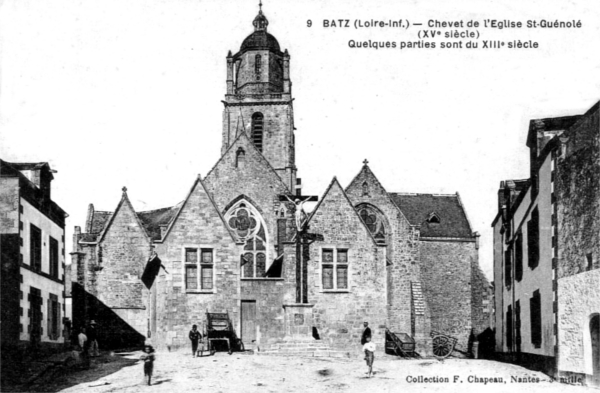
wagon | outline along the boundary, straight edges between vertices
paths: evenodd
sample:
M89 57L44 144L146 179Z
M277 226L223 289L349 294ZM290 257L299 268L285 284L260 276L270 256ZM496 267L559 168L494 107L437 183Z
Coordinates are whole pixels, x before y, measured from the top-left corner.
M389 331L391 330L386 329L386 349L392 351L398 356L408 357L412 357L416 356L415 349L415 342L412 337L405 333L396 333Z
M212 356L216 351L214 345L214 341L224 341L227 343L228 353L232 355L232 348L235 347L243 351L243 343L236 336L227 312L223 313L211 313L207 312L206 315L207 326L206 331L206 340L208 348L207 348ZM204 349L203 347L201 354Z
M454 337L435 331L431 331L432 342L433 348L433 354L436 358L441 359L447 358L451 354L455 347L458 340Z

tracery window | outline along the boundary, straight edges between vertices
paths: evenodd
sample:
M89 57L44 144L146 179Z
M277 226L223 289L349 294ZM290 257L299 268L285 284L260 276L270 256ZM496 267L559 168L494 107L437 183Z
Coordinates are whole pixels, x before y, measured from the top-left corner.
M357 208L359 215L369 230L373 235L377 243L383 244L386 243L386 232L383 217L381 213L371 206L366 204L357 206Z
M227 224L239 240L244 242L244 251L242 257L242 277L247 278L264 277L266 272L267 248L268 247L266 229L264 222L257 211L248 203L244 201L240 201L230 209L226 216Z

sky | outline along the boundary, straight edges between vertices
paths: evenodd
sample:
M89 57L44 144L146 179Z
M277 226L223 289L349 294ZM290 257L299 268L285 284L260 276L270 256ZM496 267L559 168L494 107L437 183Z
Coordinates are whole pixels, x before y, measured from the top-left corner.
M497 192L500 180L528 178L529 161L525 140L530 119L582 114L600 99L600 3L596 0L524 1L428 1L340 0L322 1L264 0L263 7L271 33L290 54L296 133L296 162L306 195L322 195L334 175L345 187L359 171L365 158L388 192L452 194L459 192L474 231L481 233L480 264L488 278L492 278L492 222L497 212ZM198 174L205 176L220 156L227 51L237 52L244 38L253 32L252 22L258 11L257 1L179 0L0 0L0 158L12 162L47 162L57 171L52 186L53 199L68 213L67 240L76 226L84 226L88 205L92 202L97 210L115 210L124 185L136 211L172 206L184 199ZM469 28L479 35L479 49L441 49L441 43L459 41L443 38L444 32L464 32L468 21L492 20L513 21L581 21L581 28ZM422 40L436 43L436 49L399 49L400 42L419 42L419 30L440 30L442 35ZM482 40L538 42L538 49L484 49ZM407 28L354 28L355 20L400 20L411 25ZM349 41L395 42L396 48L350 48ZM429 21L463 22L463 28L429 28ZM324 20L348 19L350 27L323 28Z

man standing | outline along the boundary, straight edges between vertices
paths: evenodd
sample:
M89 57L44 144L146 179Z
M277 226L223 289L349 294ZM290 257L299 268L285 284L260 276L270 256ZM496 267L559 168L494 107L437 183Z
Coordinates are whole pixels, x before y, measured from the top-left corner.
M97 339L97 327L96 323L93 319L90 323L90 326L88 330L88 333L87 337L89 342L90 350L90 355L91 357L95 357L99 356L99 351Z
M197 329L197 325L194 324L191 331L189 333L189 339L191 340L192 346L193 357L196 357L198 346L199 341L202 337L202 335Z
M361 345L365 345L366 342L367 344L367 338L371 339L372 335L371 333L371 329L368 326L368 322L364 322L364 329L361 338Z

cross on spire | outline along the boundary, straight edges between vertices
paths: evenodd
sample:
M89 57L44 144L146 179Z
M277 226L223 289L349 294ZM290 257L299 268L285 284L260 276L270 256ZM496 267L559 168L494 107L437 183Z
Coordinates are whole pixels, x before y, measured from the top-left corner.
M124 186L122 189L123 193L126 193L127 192L127 188Z
M366 158L363 162L364 165L367 166L369 162L368 161Z
M259 0L259 11L262 11L262 0Z

